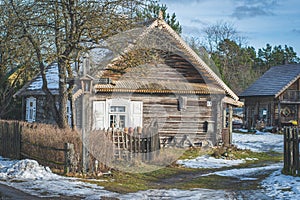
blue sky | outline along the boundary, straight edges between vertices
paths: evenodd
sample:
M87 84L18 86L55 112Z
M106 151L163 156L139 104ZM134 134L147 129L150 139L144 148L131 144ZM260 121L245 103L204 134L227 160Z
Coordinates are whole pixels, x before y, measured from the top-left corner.
M160 3L167 5L169 13L176 13L177 18L183 28L183 37L190 36L198 37L202 35L201 30L204 26L215 24L221 21L231 23L240 33L240 35L246 37L249 46L253 46L257 50L266 46L267 43L273 46L282 45L282 46L287 45L293 47L299 58L300 56L300 0L160 0Z

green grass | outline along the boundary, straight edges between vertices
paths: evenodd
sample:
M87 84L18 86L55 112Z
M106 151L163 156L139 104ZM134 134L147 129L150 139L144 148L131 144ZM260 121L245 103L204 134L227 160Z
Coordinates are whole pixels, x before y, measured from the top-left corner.
M153 171L145 173L128 173L121 171L113 171L112 176L110 177L100 177L106 181L98 182L94 181L94 183L102 186L108 190L120 193L125 193L134 192L142 190L155 189L168 189L172 188L185 189L197 188L218 189L233 189L231 188L240 189L253 188L257 187L259 182L266 175L259 175L258 180L243 182L233 177L223 177L215 175L205 176L200 176L203 174L211 173L215 171L237 168L246 168L264 166L268 164L274 163L282 161L283 157L281 154L274 152L259 153L246 150L238 150L234 149L229 152L235 159L255 158L258 160L249 160L239 166L227 167L220 169L194 169L184 168L175 164ZM203 151L200 149L190 149L182 154L181 159L192 158L209 153L213 155L213 151ZM139 167L143 167L142 163Z
M183 153L179 159L183 160L184 159L192 159L197 157L200 156L208 154L211 154L212 153L212 149L202 150L204 149L198 148L191 148L187 150L183 152Z

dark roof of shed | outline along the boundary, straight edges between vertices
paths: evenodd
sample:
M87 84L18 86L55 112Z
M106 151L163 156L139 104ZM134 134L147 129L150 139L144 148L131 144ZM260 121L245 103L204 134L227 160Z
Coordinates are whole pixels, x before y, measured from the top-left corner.
M266 72L256 81L239 95L242 99L244 97L257 96L272 96L277 97L300 77L300 64L289 64L287 65L281 65L272 67Z

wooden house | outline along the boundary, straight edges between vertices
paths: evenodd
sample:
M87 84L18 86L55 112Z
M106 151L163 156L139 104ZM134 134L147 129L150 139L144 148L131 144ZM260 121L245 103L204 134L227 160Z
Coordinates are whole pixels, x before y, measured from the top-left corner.
M288 124L299 124L300 109L300 64L290 64L286 65L281 65L272 67L248 88L239 95L240 99L244 99L245 109L245 124L248 129L255 128L280 128Z
M183 40L172 28L161 19L157 19L134 29L118 34L103 42L101 46L90 50L82 60L83 65L78 80L90 81L90 92L85 93L80 84L75 88L73 98L75 112L68 115L75 118L76 126L80 128L85 124L92 129L136 127L151 127L153 123L157 123L160 137L169 141L188 137L192 144L200 144L204 141L214 144L222 141L222 132L226 126L226 108L239 105L238 97ZM39 87L33 87L38 77L18 92L16 96L22 96L24 100L24 119L30 121L45 122L43 115L39 110L44 103ZM54 63L46 69L50 73L58 66ZM53 87L53 93L57 92L57 87ZM53 77L53 82L59 81ZM30 116L35 113L34 119Z

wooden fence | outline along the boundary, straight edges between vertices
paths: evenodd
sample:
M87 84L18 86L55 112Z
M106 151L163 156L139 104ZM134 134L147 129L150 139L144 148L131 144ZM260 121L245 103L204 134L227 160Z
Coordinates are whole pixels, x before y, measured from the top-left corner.
M38 135L42 130L39 124L30 124L18 121L8 121L0 120L0 154L1 156L13 159L19 159L28 158L36 160L41 164L49 166L58 169L64 169L64 172L75 171L80 171L82 158L82 153L78 151L78 144L63 143L59 144L56 141L55 146L63 146L59 148L51 146L44 142L40 143L32 142L31 139L25 138L25 132L36 132ZM96 149L94 152L90 152L89 163L92 164L95 159L92 155L105 154L101 157L105 160L98 160L100 165L101 162L106 163L105 159L111 161L115 159L120 160L129 160L138 158L144 161L150 161L159 153L160 145L160 140L157 127L153 126L154 127L130 129L109 129L100 131L93 139L93 134L89 134L92 136L89 143ZM108 138L109 143L101 140L106 140L102 137ZM51 130L43 130L47 135L47 131L51 132ZM73 148L77 144L77 150ZM88 168L93 169L94 165L93 165ZM75 152L77 157L75 159Z
M74 146L73 144L67 143L64 144L64 148L57 148L53 147L45 146L38 144L31 143L30 141L24 141L22 138L22 131L25 127L24 126L25 123L17 121L8 121L0 120L0 155L7 158L14 159L19 159L28 158L37 160L40 164L46 164L51 167L59 168L63 168L65 173L69 172L71 168L74 168L73 158L75 153ZM61 152L63 159L59 160L56 156L50 156L60 154ZM50 151L55 152L51 154Z
M151 161L155 155L159 152L160 146L160 140L157 128L153 127L143 129L139 127L135 129L128 128L130 129L118 130L119 129L112 130L108 130L108 133L107 133L114 145L114 155L116 159L122 159L129 160L133 158L140 158L145 161Z
M16 121L0 121L0 152L1 156L8 158L15 159L20 159L21 145L21 136L22 126Z
M298 176L300 175L299 156L299 128L297 127L284 127L284 164L283 173L289 175Z
M76 168L74 162L74 156L75 152L74 148L74 144L68 143L64 143L64 148L58 148L45 146L41 145L33 144L27 141L22 141L21 144L21 148L20 154L21 158L28 158L36 160L41 164L54 167L57 169L63 168L64 169L64 173L68 173ZM22 148L26 145L27 146L28 145L33 147L37 150L40 151L38 150L45 152L41 155L34 155L34 153L30 152L24 148ZM57 152L51 155L53 155L62 153L63 155L63 160L62 160L55 156L51 156L50 153L51 151ZM46 153L48 152L49 154Z

